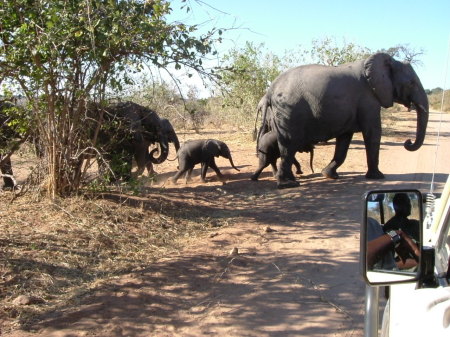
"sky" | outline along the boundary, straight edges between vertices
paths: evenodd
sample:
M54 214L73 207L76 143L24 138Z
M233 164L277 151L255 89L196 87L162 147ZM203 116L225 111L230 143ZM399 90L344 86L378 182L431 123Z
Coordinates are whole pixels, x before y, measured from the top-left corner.
M301 45L307 51L313 40L329 37L335 39L338 45L342 45L343 41L367 48L374 51L391 47L401 44L416 50L423 49L424 54L420 56L421 65L415 65L414 67L425 89L431 89L439 87L448 89L450 84L449 67L448 63L450 44L450 0L413 1L409 0L379 0L375 1L353 0L281 0L275 1L259 0L207 0L201 1L189 0L192 10L188 13L179 9L180 5L177 1L172 2L173 13L172 17L189 24L201 24L202 29L209 29L213 27L236 28L225 32L223 36L224 42L218 45L219 55L225 55L230 48L239 48L244 46L247 40L257 45L263 42L264 48L279 56L284 55L285 50L292 50Z

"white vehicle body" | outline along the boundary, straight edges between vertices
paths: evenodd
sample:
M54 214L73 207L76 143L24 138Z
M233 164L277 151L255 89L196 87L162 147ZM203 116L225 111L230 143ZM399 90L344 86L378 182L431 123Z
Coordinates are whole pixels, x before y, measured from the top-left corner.
M383 281L390 286L390 295L383 314L381 328L378 325L379 286L367 286L366 297L366 308L365 337L381 336L390 337L413 337L417 336L450 337L450 287L449 283L450 251L450 174L440 198L435 200L434 209L428 211L423 222L423 247L434 249L434 286L423 285L420 279L415 283L388 284L392 281L386 276Z

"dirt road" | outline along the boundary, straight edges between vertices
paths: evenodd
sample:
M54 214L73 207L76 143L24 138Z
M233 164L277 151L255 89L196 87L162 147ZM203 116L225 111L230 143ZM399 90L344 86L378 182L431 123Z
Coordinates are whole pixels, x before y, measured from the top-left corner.
M61 310L49 316L31 332L14 331L9 337L27 336L66 337L91 336L117 337L122 336L330 336L363 336L364 298L364 284L359 273L359 236L363 193L372 189L399 187L420 189L423 193L429 190L434 167L435 192L440 192L450 170L450 116L444 114L442 124L438 113L430 114L430 121L425 145L417 152L407 152L402 145L407 138L414 138L415 120L413 113L401 112L398 116L395 134L383 137L380 158L380 168L387 178L382 181L369 181L364 178L366 163L364 146L360 135L355 136L346 161L339 171L341 178L337 180L325 180L319 173L311 174L308 163L308 154L298 154L305 174L300 177L301 187L278 191L269 169L264 172L259 182L250 182L249 177L255 168L254 143L244 143L230 135L226 140L232 151L234 162L242 171L233 171L226 160L218 160L219 167L224 167L229 180L224 186L216 181L211 171L208 175L210 182L172 185L163 181L174 174L176 164L172 161L156 169L161 172L160 184L148 189L162 188L163 194L188 212L200 210L208 212L212 219L227 219L229 226L219 228L203 239L193 242L176 256L168 256L140 271L101 285L79 303L69 303ZM317 146L314 164L317 173L326 165L332 156L334 143ZM436 151L435 145L440 124L440 148ZM224 139L223 135L215 134L214 138Z

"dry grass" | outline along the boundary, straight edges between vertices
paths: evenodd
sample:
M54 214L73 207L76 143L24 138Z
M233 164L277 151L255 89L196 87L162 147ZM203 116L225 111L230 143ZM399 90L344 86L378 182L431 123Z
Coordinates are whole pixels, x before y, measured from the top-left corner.
M143 201L131 203L132 195L120 195L120 198L103 198L89 199L78 197L51 202L47 200L36 201L28 194L11 201L12 194L8 192L0 192L0 323L10 327L18 323L23 327L36 316L49 311L61 304L76 301L96 284L114 276L121 275L145 266L160 257L178 253L187 240L200 236L213 227L221 226L216 220L211 224L208 217L203 218L197 214L195 220L176 213L180 211L168 201L153 196L154 202L147 198L149 205ZM36 304L27 306L15 305L12 301L20 295L30 296Z
M441 90L441 92L434 93L429 95L428 97L430 106L430 108L438 111L449 112L450 112L450 90L446 90L444 94L444 96Z
M408 111L403 105L395 104L390 108L386 109L382 108L381 114L382 132L383 136L391 136L395 133L398 128L396 124L403 119L396 114L403 111ZM414 118L413 113L411 113L411 118Z

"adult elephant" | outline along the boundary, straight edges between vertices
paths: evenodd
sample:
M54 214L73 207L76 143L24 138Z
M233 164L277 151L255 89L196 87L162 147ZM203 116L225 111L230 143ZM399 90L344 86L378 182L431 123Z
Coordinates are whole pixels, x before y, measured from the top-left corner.
M416 141L407 140L403 145L407 150L414 151L420 148L424 141L428 119L428 102L426 94L418 77L410 64L397 61L386 53L377 53L365 59L335 67L316 65L299 66L283 73L276 78L266 93L267 104L263 104L263 109L272 109L273 117L281 155L281 160L277 183L278 189L299 186L290 168L297 148L306 148L312 144L336 138L335 153L330 163L323 169L322 174L326 177L335 179L339 177L336 171L345 160L352 137L355 132L362 132L365 145L368 170L365 178L374 179L382 179L385 175L378 169L381 134L381 122L380 109L390 107L395 102L417 110Z
M101 127L99 135L99 145L102 147L105 159L109 162L114 175L117 178L130 179L131 175L132 159L136 160L138 174L142 173L149 163L156 164L160 164L166 160L168 155L168 140L166 134L162 132L161 119L155 111L130 101L111 104L105 109L104 120ZM157 143L159 155L158 157L154 157L155 150L149 153L149 146Z

